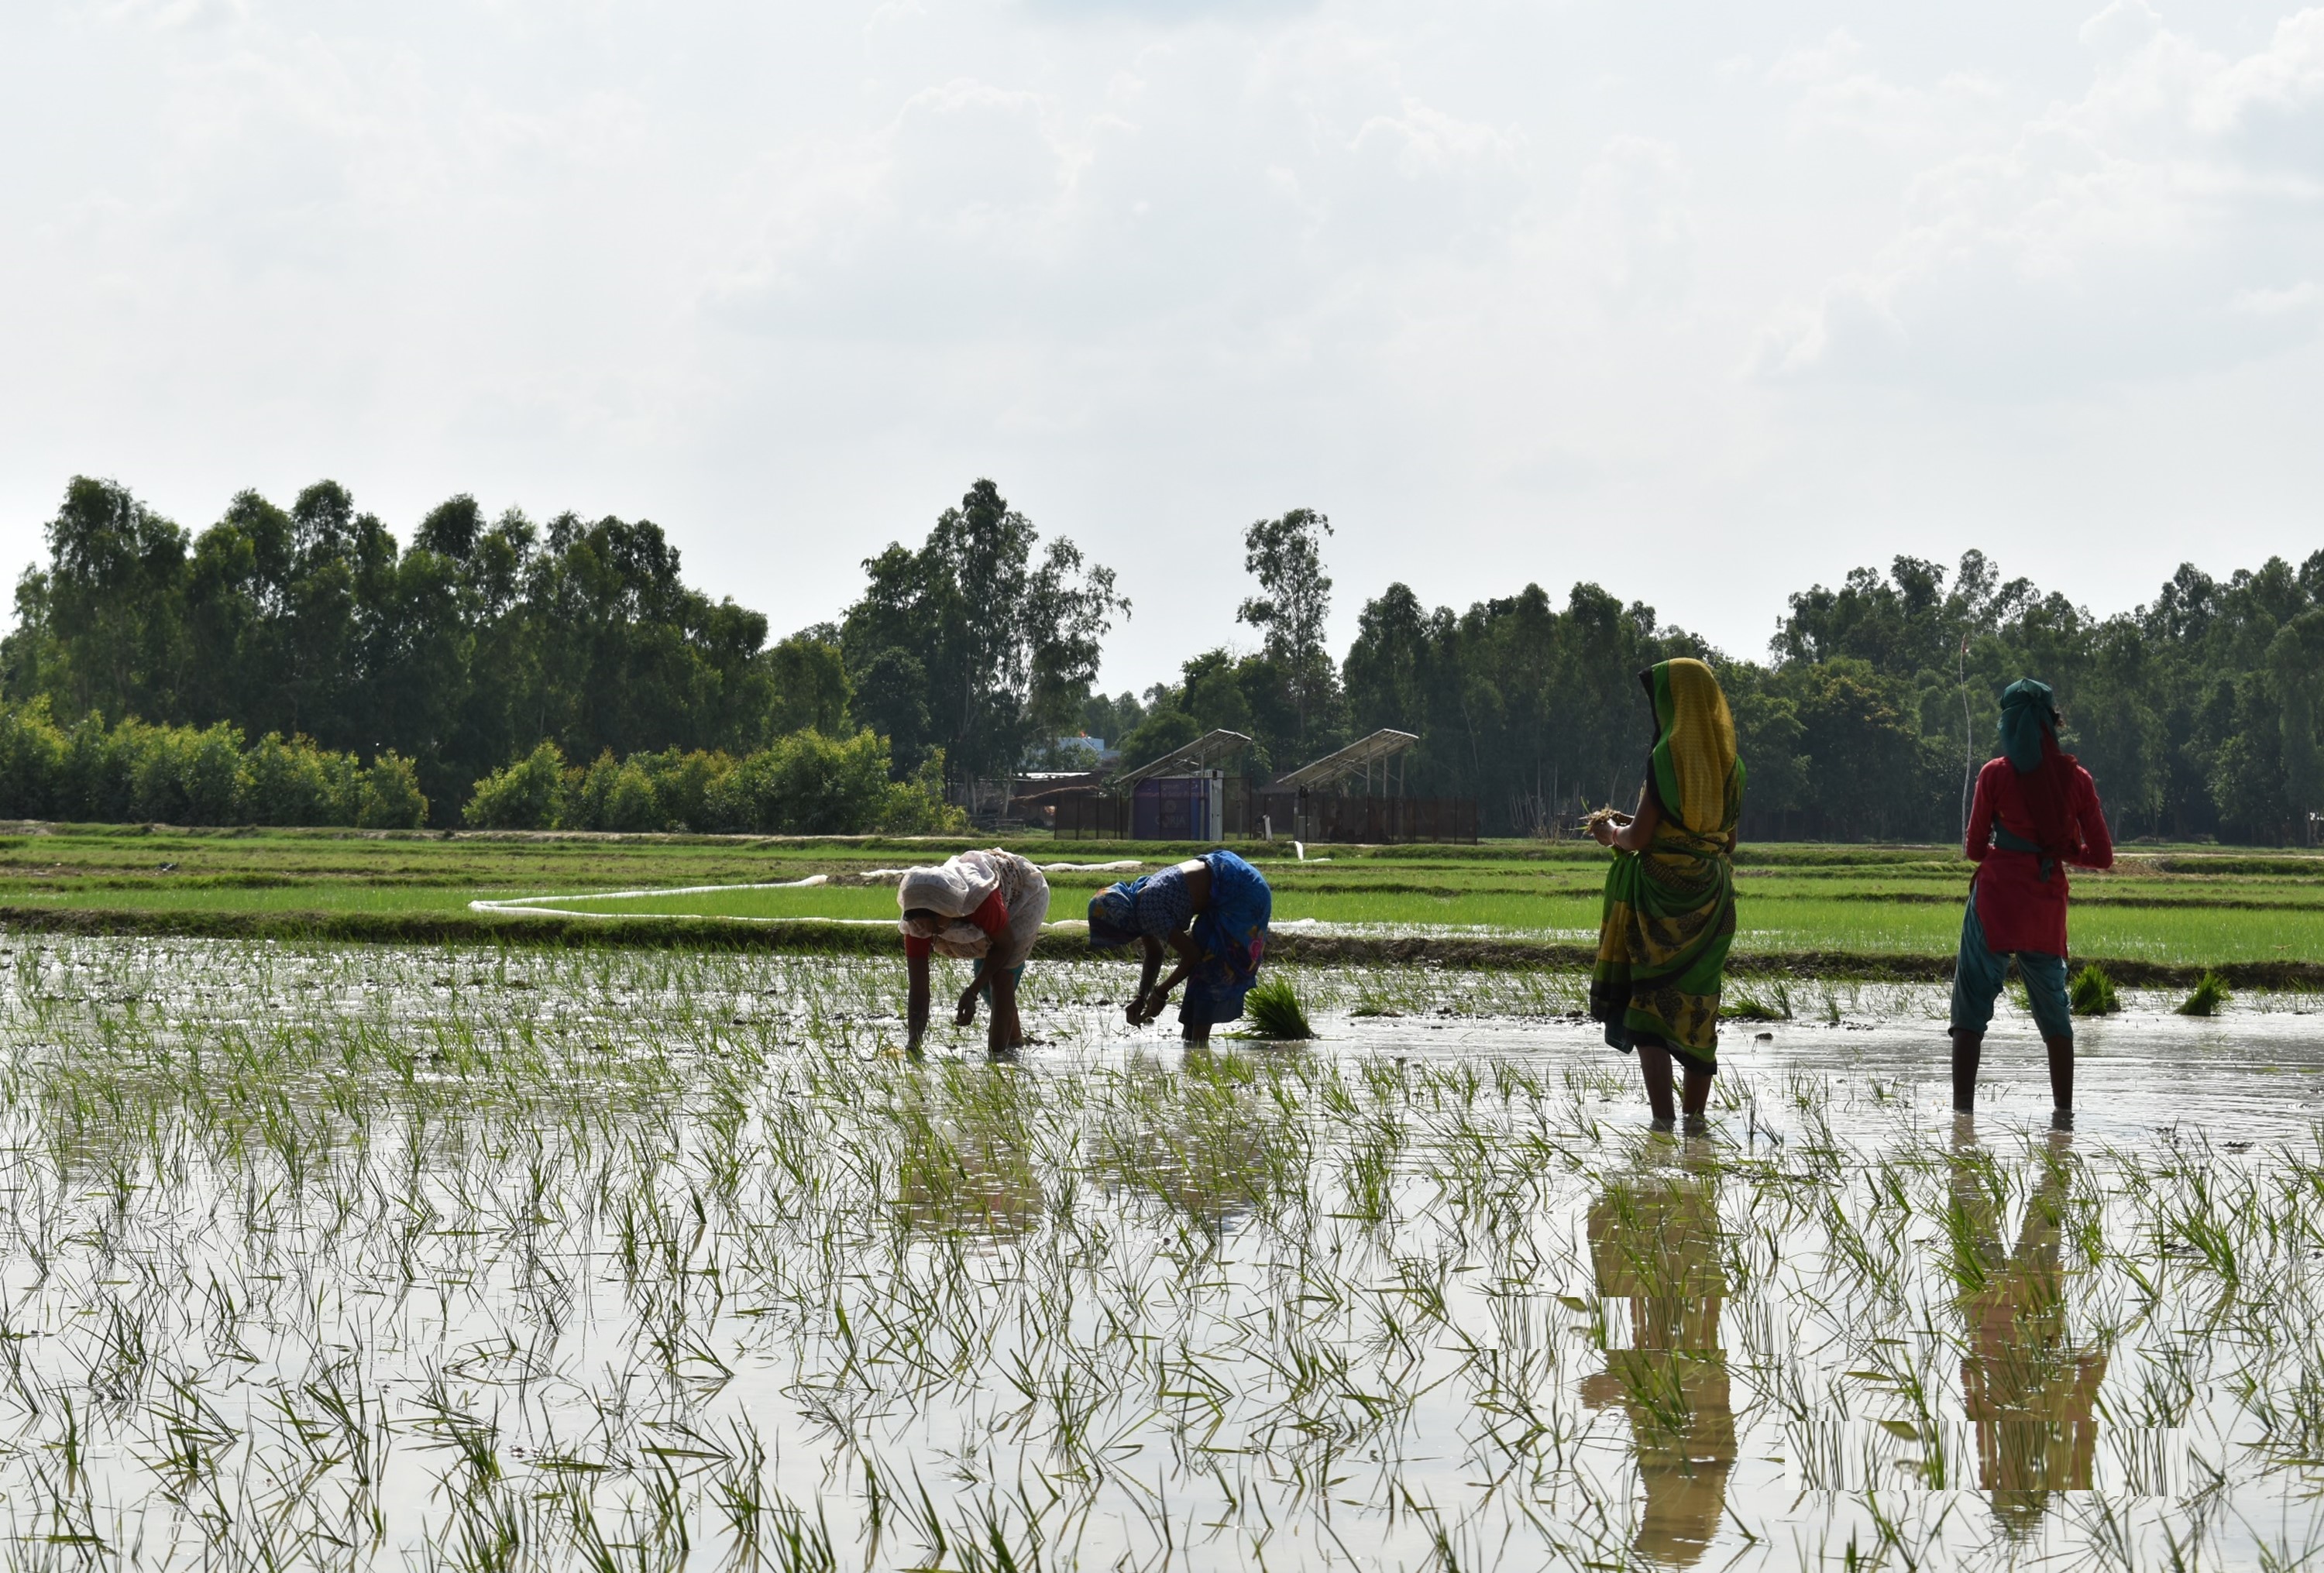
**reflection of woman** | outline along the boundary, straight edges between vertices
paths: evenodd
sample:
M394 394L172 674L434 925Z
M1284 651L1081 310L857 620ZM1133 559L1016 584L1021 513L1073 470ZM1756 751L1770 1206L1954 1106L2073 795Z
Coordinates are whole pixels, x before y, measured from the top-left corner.
M1205 1043L1213 1026L1240 1018L1262 962L1271 911L1271 891L1258 869L1232 852L1220 850L1130 882L1114 884L1093 897L1088 909L1089 937L1093 949L1112 949L1136 942L1143 948L1141 981L1126 1012L1132 1026L1157 1018L1173 988L1186 984L1179 1017L1186 1042ZM1175 970L1157 982L1166 948L1179 958Z
M1599 842L1617 851L1606 881L1600 946L1591 984L1591 1007L1610 1046L1637 1053L1655 1120L1665 1126L1674 1120L1672 1061L1684 1067L1684 1109L1691 1124L1702 1118L1716 1068L1716 1031L1723 969L1737 923L1731 865L1744 782L1730 713L1713 673L1700 660L1674 658L1640 675L1653 705L1655 738L1636 814L1598 816L1590 826Z
M1697 1171L1652 1169L1610 1182L1589 1213L1588 1229L1598 1292L1602 1299L1628 1299L1631 1323L1630 1348L1607 1352L1607 1371L1584 1381L1581 1395L1591 1408L1620 1403L1629 1418L1646 1501L1636 1549L1648 1558L1683 1566L1699 1559L1718 1529L1737 1446L1729 1377L1718 1336L1726 1283L1720 1263L1715 1166Z
M2057 741L2058 715L2049 685L2023 678L2003 690L2000 725L2003 755L1987 763L1978 777L1965 839L1965 854L1978 864L1964 915L1951 1002L1952 1076L1956 1112L1971 1113L1984 1038L2013 953L2047 1051L2056 1125L2071 1126L2073 1031L2066 985L2068 863L2105 869L2113 862L2111 840L2091 776Z
M2109 1359L2104 1348L2077 1348L2070 1337L2061 1257L2061 1232L2067 1187L2064 1169L2054 1160L2046 1165L2028 1203L2014 1252L2005 1253L2000 1242L1999 1208L1979 1169L1957 1147L1951 1164L1952 1203L1962 1223L1958 1275L1968 1287L1960 1298L1969 1347L1961 1365L1964 1408L1978 1435L1980 1486L1991 1494L1996 1512L2014 1531L2029 1531L2043 1518L2050 1492L2090 1489L2097 1436L2096 1398ZM2070 1136L2052 1136L2053 1154L2061 1157Z
M1025 962L1047 915L1050 889L1038 868L1014 853L996 849L960 853L938 867L908 869L899 886L899 898L908 968L908 1049L918 1053L929 1019L929 959L933 952L975 961L974 974L957 1003L955 1024L964 1027L973 1022L978 995L982 994L991 1007L987 1045L997 1053L1023 1043L1016 994Z

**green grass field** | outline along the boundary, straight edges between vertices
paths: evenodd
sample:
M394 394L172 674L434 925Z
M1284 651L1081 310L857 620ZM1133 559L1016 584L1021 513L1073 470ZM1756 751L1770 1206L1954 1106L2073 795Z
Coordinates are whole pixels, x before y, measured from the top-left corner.
M907 842L197 832L137 827L30 827L0 837L0 906L23 923L44 912L134 915L161 927L191 915L468 916L472 901L515 901L573 913L753 919L883 918L894 913L892 888L878 883L642 895L616 901L572 898L591 893L769 883L823 873L839 881L939 857L963 844ZM1281 846L1246 848L1276 886L1276 920L1360 933L1499 935L1580 941L1595 933L1605 854L1589 844L1507 842L1473 847L1320 848L1305 862ZM2126 851L2113 873L2076 876L2073 930L2077 952L2173 964L2324 961L2324 856L2179 847ZM1935 956L1952 950L1969 867L1948 849L1756 843L1738 852L1742 951ZM1164 861L1194 849L1041 840L1010 843L1039 862ZM1114 872L1056 871L1053 918L1070 918Z

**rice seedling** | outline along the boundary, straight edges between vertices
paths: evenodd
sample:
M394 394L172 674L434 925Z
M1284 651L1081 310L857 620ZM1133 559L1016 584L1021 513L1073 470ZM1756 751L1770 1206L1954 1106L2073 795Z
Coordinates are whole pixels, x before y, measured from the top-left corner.
M1287 978L1278 972L1263 979L1246 997L1246 1010L1254 1035L1272 1040L1293 1041L1311 1039L1315 1035L1297 991Z
M2185 999L2176 1008L2177 1014L2192 1016L2216 1016L2231 997L2231 991L2226 981L2216 970L2207 969Z
M1769 1022L1793 1019L1789 987L1786 981L1779 980L1763 989L1749 983L1738 983L1730 987L1727 998L1722 1001L1720 1013L1721 1018L1752 1022Z
M2070 985L2070 1004L2072 1014L2079 1016L2093 1016L2115 1014L2121 1010L2116 988L2103 968L2095 963L2088 963L2075 974Z
M1722 1068L1710 1138L1650 1135L1632 1067L1578 1019L1579 975L1270 969L1326 1042L1289 1054L1249 1041L1192 1055L1123 1032L1104 969L1044 966L1028 978L1036 1053L995 1065L973 1034L936 1033L922 1062L896 1059L899 962L640 951L437 950L1 937L0 1489L16 1560L32 1565L965 1568L1788 1566L1848 1557L1894 1567L2258 1565L2311 1549L2324 1395L2324 1141L2243 1056L2205 1061L2203 1085L2247 1088L2230 1148L2180 1086L2079 1140L2021 1130L2006 1095L1970 1135L1929 1119L1927 1038L1941 986L1814 986L1780 1045ZM2265 1056L2305 1071L2324 1056L2285 1012ZM1338 1030L1368 998L1404 1012ZM2098 1059L2087 1103L2121 1101ZM2172 1055L2220 1033L2182 1026Z

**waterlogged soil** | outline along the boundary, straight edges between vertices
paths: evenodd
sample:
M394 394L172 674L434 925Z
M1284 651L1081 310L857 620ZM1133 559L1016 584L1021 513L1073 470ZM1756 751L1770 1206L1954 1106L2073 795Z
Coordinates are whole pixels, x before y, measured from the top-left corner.
M2083 1029L2077 1129L2055 1134L2031 1024L2005 1008L1976 1118L1950 1115L1939 989L1794 984L1754 1002L1790 1018L1729 1026L1708 1135L1651 1132L1630 1065L1596 1043L1572 975L1292 970L1322 1037L1193 1052L1119 1017L1127 968L1038 965L1027 981L1032 1044L1004 1063L949 1028L918 1062L898 1054L900 967L840 959L97 941L0 935L0 1519L11 1563L69 1566L1133 1568L2294 1566L2324 1551L2323 1000L2252 995L2201 1020L2148 993Z

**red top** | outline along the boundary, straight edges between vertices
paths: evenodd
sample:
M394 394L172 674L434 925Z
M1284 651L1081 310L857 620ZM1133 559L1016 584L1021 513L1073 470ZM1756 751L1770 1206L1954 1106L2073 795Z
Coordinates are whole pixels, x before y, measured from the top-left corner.
M2069 887L2063 860L2053 866L2048 881L2043 880L2037 854L2000 849L1991 845L1996 822L2019 838L2031 842L2039 840L2016 774L2006 759L1996 758L1978 775L1964 847L1967 856L1981 865L1973 880L1977 910L1989 949L1997 952L2022 951L2062 957L2068 953L2066 917ZM2068 860L2091 869L2108 869L2113 861L2113 846L2091 776L2079 765L2073 768L2068 796L2069 809L2085 843L2081 851Z
M993 938L1000 938L1009 931L1009 911L997 890L991 895L969 915L968 920ZM933 940L907 934L903 937L907 958L926 958L933 953Z

